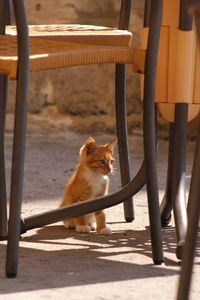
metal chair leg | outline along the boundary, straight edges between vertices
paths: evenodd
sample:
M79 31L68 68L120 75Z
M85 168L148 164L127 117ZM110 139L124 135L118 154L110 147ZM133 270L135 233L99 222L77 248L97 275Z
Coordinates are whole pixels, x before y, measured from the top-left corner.
M172 179L173 159L173 151L174 131L174 124L170 122L169 146L168 153L168 164L167 177L165 194L163 198L160 206L161 220L162 227L165 227L169 225L171 218L171 213L173 205L172 204Z
M155 81L157 58L162 11L162 1L157 1L151 2L150 0L146 0L145 4L144 27L150 27L149 34L146 60L144 90L144 101L143 105L144 111L144 148L145 158L146 180L148 199L150 226L153 257L154 264L160 264L163 260L163 255L161 231L160 213L159 206L158 188L156 164L156 144L157 140L156 121L156 110L154 101L155 99Z
M151 10L150 14L148 43L146 57L145 73L144 84L144 100L143 104L144 118L144 149L146 177L146 181L148 198L149 213L150 225L150 229L152 245L153 259L155 264L160 264L163 260L163 251L162 246L161 227L158 192L157 172L156 167L156 150L155 143L156 145L155 111L155 92L156 70L158 49L160 32L161 21L162 17L162 1L157 0L151 3Z
M17 34L18 42L18 70L17 85L16 96L15 119L14 132L13 155L12 167L11 188L10 208L8 232L8 240L6 262L6 273L8 277L15 277L17 274L19 249L20 227L21 219L20 221L21 209L22 194L23 176L24 166L25 144L26 123L27 103L28 88L29 68L29 50L28 31L24 4L22 0L13 0L14 9L18 35Z
M130 170L130 165L128 143L127 125L126 112L126 90L125 65L116 65L115 76L115 92L116 114L116 120L119 151L119 156L121 179L121 181L122 187L131 181ZM131 0L127 1L122 1L121 4L120 14L119 21L119 29L127 29L128 31L131 9ZM124 217L127 222L132 222L134 219L134 212L133 199L131 198L126 200L123 204L124 204Z
M185 175L186 154L187 134L187 122L188 108L188 104L178 103L175 106L175 112L174 135L174 142L173 149L174 153L173 157L172 186L172 199L174 216L176 229L177 239L177 247L176 254L178 259L181 259L182 255L183 246L185 241L186 230L187 226L187 221L186 198Z
M116 117L117 131L118 141L119 157L120 165L121 181L122 187L131 181L130 170L128 143L127 125L126 114L126 107L125 84L125 65L116 65L115 93L116 101ZM132 222L134 219L134 210L132 197L124 202L124 214L126 222Z
M193 261L194 263L195 250L198 234L198 228L200 217L200 203L199 199L200 191L200 125L199 128L199 132L197 144L195 154L193 169L191 181L189 197L188 204L188 226L183 253L180 277L177 298L177 300L188 300L189 296L190 286L192 277Z

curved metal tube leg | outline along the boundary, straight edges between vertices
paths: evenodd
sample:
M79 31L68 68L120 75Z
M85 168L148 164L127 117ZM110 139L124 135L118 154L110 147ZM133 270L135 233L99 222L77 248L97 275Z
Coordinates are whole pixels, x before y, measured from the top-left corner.
M186 152L187 136L187 122L188 108L188 104L180 103L181 104L176 103L175 106L175 112L174 135L174 147L173 145L174 152L173 167L173 171L172 178L173 176L172 189L172 199L174 216L176 229L177 239L177 250L176 252L177 258L181 259L183 247L185 239L187 224L186 196L185 177Z
M174 131L174 124L170 122L169 146L168 153L168 163L167 178L165 194L163 198L160 206L161 220L162 227L167 227L171 219L172 203L172 172L174 160L173 159L173 151Z
M13 154L12 167L11 188L10 209L8 231L8 240L6 262L6 273L8 277L15 277L17 274L19 249L20 227L21 219L20 221L22 195L23 177L24 167L25 145L26 121L28 88L29 66L29 51L28 34L26 16L23 0L13 0L13 3L18 33L18 48L19 46L18 55L19 53L18 70L17 86L16 95L15 119L14 132Z
M46 212L26 218L22 221L21 226L21 233L25 233L28 229L29 230L64 220L64 219L78 216L81 214L85 214L101 210L123 202L128 198L134 195L144 186L145 182L145 173L144 162L134 179L120 190L116 192L102 197L81 202L75 205L66 206L66 207Z
M194 260L195 253L195 249L198 236L198 226L200 218L200 203L199 199L200 191L200 125L199 127L199 133L198 140L196 148L192 175L190 189L188 204L188 225L183 254L181 267L181 271L178 290L177 300L189 300L189 293L192 275L193 264Z
M126 184L131 180L130 176L129 157L128 146L127 129L126 110L125 79L125 65L116 65L115 78L115 92L116 114L116 120L118 140L119 152L119 157L121 177L121 183L123 187ZM130 17L131 11L131 0L121 1L121 5L119 21L119 29L128 30L129 26ZM133 199L131 198L124 202L124 215L126 222L130 222L134 220L134 214Z
M129 162L130 161L129 157L128 142L127 125L126 112L125 79L125 65L116 65L115 91L116 107L116 114L117 134L118 138L119 160L120 164L121 182L122 186L126 185L127 183L131 181ZM132 197L124 202L124 214L126 222L130 222L134 220L134 210Z
M155 84L157 59L159 40L160 30L162 15L162 1L156 0L158 1L153 1L151 5L150 22L147 51L146 58L145 73L144 86L144 100L143 104L144 112L144 146L146 178L146 182L148 198L149 213L150 225L150 229L152 245L153 259L156 264L162 263L163 259L162 239L161 232L161 226L159 205L158 188L157 176L156 163L156 150L155 143L156 145L155 111Z

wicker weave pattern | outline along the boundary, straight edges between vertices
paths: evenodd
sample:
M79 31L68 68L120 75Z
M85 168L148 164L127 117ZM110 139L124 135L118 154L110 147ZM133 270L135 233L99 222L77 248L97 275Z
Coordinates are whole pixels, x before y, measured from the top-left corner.
M88 31L86 35L84 28L80 27L79 30L85 38L85 42L81 43L79 36L74 35L77 42L75 43L70 42L66 39L60 39L56 34L58 27L53 26L54 30L51 31L51 35L46 33L47 26L40 26L41 30L43 34L36 34L30 35L30 71L33 72L44 70L56 69L74 66L90 64L113 63L126 63L133 64L134 71L141 73L144 71L145 51L143 50L135 49L129 46L130 40L130 35L129 37L129 41L126 46L117 45L119 46L102 45L102 35L100 35L100 44L97 44L99 35L97 34L96 29L89 30L93 32L96 42L93 44L87 44L91 37ZM0 73L8 74L12 79L16 79L17 65L17 41L15 27L9 26L7 32L13 33L6 35L0 35ZM31 26L34 28L33 32L37 26ZM102 31L106 32L105 27ZM110 28L106 31L110 32ZM54 38L56 35L57 39Z

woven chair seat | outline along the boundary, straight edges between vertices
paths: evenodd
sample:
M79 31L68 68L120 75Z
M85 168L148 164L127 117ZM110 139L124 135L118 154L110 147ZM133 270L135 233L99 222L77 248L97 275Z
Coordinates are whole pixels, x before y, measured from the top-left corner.
M30 42L30 72L45 70L57 69L74 66L90 64L113 63L128 63L133 65L134 72L143 73L144 69L145 54L145 50L136 49L131 46L131 40L132 36L130 32L126 31L101 27L92 26L72 25L35 25L29 26ZM7 26L6 31L6 35L0 35L0 73L9 75L11 79L16 79L18 58L17 53L17 39L15 26ZM93 38L93 44L91 44L91 35ZM90 40L90 44L86 43ZM44 44L44 38L46 39Z
M132 42L132 33L127 30L121 30L114 28L99 26L90 25L70 24L51 24L47 25L28 25L29 30L29 34L31 37L35 36L39 37L43 37L47 39L63 41L83 43L97 44L117 46L130 46ZM6 34L12 35L16 35L16 26L6 26Z

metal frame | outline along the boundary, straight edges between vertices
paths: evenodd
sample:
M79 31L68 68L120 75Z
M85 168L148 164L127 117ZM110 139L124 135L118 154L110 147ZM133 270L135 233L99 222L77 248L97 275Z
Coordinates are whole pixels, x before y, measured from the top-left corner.
M183 253L183 258L181 266L181 270L178 288L177 295L177 300L188 300L191 285L193 265L194 264L195 250L197 242L198 234L198 229L200 217L200 203L199 199L200 191L200 138L200 121L199 123L199 130L198 128L196 147L193 167L190 187L188 203L188 224L184 248ZM195 17L196 26L197 30L197 37L199 45L200 43L200 5L199 1L191 1L188 4L188 9Z
M116 120L118 143L118 148L120 167L121 181L122 187L131 181L130 166L129 150L128 143L128 139L126 109L126 66L121 64L117 64L115 70L115 94ZM119 29L124 29L128 30L131 10L131 0L125 1L123 0L121 4L121 8L119 22ZM124 207L124 217L127 222L132 222L134 219L134 211L133 200L134 199L130 198L123 203Z
M174 124L170 126L170 140L168 162L168 169L167 182L165 194L161 204L161 222L163 227L165 227L169 224L171 217L171 211L173 207L173 210L176 228L177 244L176 255L178 259L182 259L183 247L185 242L185 238L187 225L186 195L185 180L186 156L187 134L187 128L188 124L187 120L188 114L188 103L175 103L175 117ZM188 15L185 2L181 0L180 3L179 29L181 30L188 31L192 30L192 17Z
M145 69L144 88L143 114L144 136L144 154L146 173L146 181L148 200L149 211L150 227L151 238L152 242L152 247L153 257L154 263L159 263L163 261L162 244L162 240L160 228L161 226L159 204L158 187L156 163L156 157L157 153L155 143L157 137L156 134L156 126L155 122L156 118L155 99L156 70L160 31L162 16L162 12L163 2L158 0L154 0L151 4L148 41L147 48Z
M180 103L175 104L175 113L174 136L174 141L173 148L174 151L173 156L173 160L174 164L172 172L172 200L174 216L175 224L177 239L177 244L176 255L178 259L182 259L182 253L185 240L186 231L187 227L187 220L186 197L185 173L186 163L186 156L187 134L187 128L188 104Z
M187 120L188 112L188 104L182 103L177 103L175 106L175 122L170 124L170 136L169 140L168 161L168 167L166 189L164 197L161 204L161 222L163 227L167 227L171 219L171 212L173 208L175 224L177 239L177 245L176 254L178 259L182 259L182 253L184 244L187 225L186 193L185 177L186 169L186 156L187 134L187 130L188 124Z
M173 160L173 151L174 131L174 123L170 123L169 136L168 156L168 161L167 178L166 185L165 194L163 198L160 206L161 220L162 227L167 227L169 224L171 220L171 213L173 205L172 204L172 180Z
M153 1L151 9L150 20L150 25L145 72L144 101L144 143L145 161L134 179L117 192L109 195L69 206L26 218L22 221L20 220L22 193L25 147L26 125L27 99L29 64L28 56L29 57L28 39L27 24L23 0L13 0L14 9L18 33L19 54L15 119L12 171L11 186L11 194L8 237L7 255L6 260L6 272L8 277L15 277L17 274L20 231L22 233L28 230L39 227L69 218L106 208L117 204L123 202L131 197L141 189L145 182L145 175L146 177L148 200L153 260L155 264L161 264L163 261L163 255L160 216L158 196L157 176L156 167L156 151L155 142L156 138L155 121L155 105L154 101L155 95L155 80L159 38L162 13L162 0L157 0ZM125 78L123 74L125 70L123 66L119 66L116 77L122 86L117 90L117 94L121 89L122 97L117 100L117 110L124 97L125 91L124 86ZM118 134L122 128L122 139L124 150L128 153L127 131L126 126L120 121L118 124ZM129 181L129 175L128 162L121 161L122 168L126 171L127 180ZM124 9L129 5L130 1L122 1ZM125 116L126 108L124 104L122 118L126 121ZM121 22L126 26L122 21L122 17Z
M194 264L195 249L198 236L198 228L200 217L200 203L199 199L200 191L200 125L199 127L198 134L198 138L196 147L195 156L192 175L190 189L188 204L188 225L183 252L183 257L180 277L177 298L177 300L189 300L189 294L192 276L193 262Z
M28 93L29 69L29 44L28 29L25 9L23 0L13 0L13 5L17 29L18 49L18 63L17 82L16 95L15 118L14 131L13 152L12 165L11 184L10 207L8 227L8 238L6 262L6 273L8 277L15 277L17 273L18 263L19 244L20 234L20 224L21 208L23 184L24 167L25 145L26 125L26 121Z

